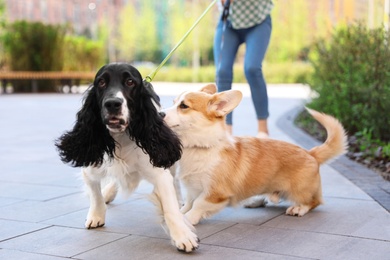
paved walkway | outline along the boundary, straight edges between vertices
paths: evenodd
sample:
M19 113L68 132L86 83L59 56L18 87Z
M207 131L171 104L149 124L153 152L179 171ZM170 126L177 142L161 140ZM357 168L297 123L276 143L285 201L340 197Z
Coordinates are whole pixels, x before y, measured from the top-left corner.
M84 193L78 170L62 164L53 145L53 140L72 127L76 113L80 106L81 95L48 94L44 95L0 95L0 259L185 259L390 259L390 215L387 206L389 183L373 177L365 178L362 174L366 169L360 166L350 167L344 163L346 158L321 167L322 182L325 203L302 218L283 215L287 204L271 205L260 209L227 208L210 219L201 222L196 228L201 241L200 249L190 255L185 255L176 251L171 245L168 237L160 226L153 206L145 197L151 190L151 186L143 182L137 192L128 198L119 196L108 209L105 227L94 230L86 230L83 226L88 207L88 200ZM315 142L305 137L291 125L291 111L295 111L308 96L307 90L299 86L269 86L270 104L270 131L273 138L297 143L305 147L312 147ZM246 87L239 87L244 90L244 100L236 110L234 117L234 133L238 135L256 135L256 125L253 107ZM184 89L200 87L199 85L154 83L156 90L161 96L163 105L167 107L171 105L173 97Z

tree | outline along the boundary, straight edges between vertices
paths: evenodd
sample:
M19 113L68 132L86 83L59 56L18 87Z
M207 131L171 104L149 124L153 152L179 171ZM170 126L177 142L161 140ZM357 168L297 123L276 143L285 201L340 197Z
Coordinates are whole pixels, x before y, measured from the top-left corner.
M153 6L154 1L148 0L139 1L137 5L127 5L120 14L120 21L118 34L115 41L115 46L118 51L119 60L129 61L155 61L158 54L158 47L156 19L156 14L151 6Z
M120 15L118 30L118 35L115 40L115 46L118 51L118 55L120 60L132 61L136 60L141 61L151 61L157 63L161 62L170 51L180 40L210 3L207 1L198 1L193 3L188 1L156 1L146 0L144 1L136 1L134 5L127 5L123 10ZM197 51L199 51L203 63L209 63L210 52L212 48L213 37L215 28L215 24L211 11L203 19L195 29L177 50L169 62L177 66L186 65L191 64L195 47L194 42L198 40ZM198 35L199 39L195 39L195 35Z
M104 65L105 61L104 43L101 41L96 41L87 38L83 36L74 36L66 35L64 42L64 52L65 54L63 60L63 71L97 71L100 67Z
M273 26L270 44L267 52L266 59L267 61L276 62L286 61L287 60L292 61L297 59L298 55L302 48L310 44L310 37L311 33L308 7L306 0L295 0L293 1L285 1L283 3L276 3L273 12L272 11Z
M0 70L1 70L5 63L5 56L3 44L3 35L6 22L5 17L5 4L3 0L0 0Z

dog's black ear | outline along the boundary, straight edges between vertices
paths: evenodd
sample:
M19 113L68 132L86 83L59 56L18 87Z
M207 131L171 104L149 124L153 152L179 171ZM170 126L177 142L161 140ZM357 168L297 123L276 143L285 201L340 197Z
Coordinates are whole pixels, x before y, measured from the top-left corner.
M103 162L105 153L111 158L113 157L115 150L115 142L109 133L101 118L101 114L96 87L91 87L84 100L83 106L77 114L77 119L72 131L67 132L57 139L55 144L58 149L62 162L69 163L74 167L89 166L100 166Z
M153 85L149 82L145 80L143 82L145 88L149 93L152 97L155 102L156 102L159 107L160 105L160 99L156 92L155 93Z
M141 149L148 154L152 165L156 167L168 168L181 158L182 148L180 140L177 136L165 123L163 119L159 114L155 104L159 106L159 99L152 86L149 82L144 82L140 85L135 87L132 93L132 98L136 101L132 103L130 112L131 114L130 118L131 118L128 130L130 135Z

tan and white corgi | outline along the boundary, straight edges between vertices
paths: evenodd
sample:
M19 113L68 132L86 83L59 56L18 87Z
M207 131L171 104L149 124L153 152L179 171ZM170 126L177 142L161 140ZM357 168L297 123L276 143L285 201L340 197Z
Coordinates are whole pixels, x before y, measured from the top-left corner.
M268 139L261 139L254 137L234 137L226 132L225 116L239 104L242 98L242 92L234 90L217 93L215 84L208 84L199 91L183 93L176 98L173 106L165 110L165 122L181 139L183 147L183 154L179 164L179 177L187 189L186 201L181 210L192 224L197 224L202 218L206 218L216 213L229 205L234 205L255 195L269 195L274 202L282 198L294 203L285 212L289 215L303 216L310 210L322 203L322 196L319 166L328 160L346 152L347 146L345 131L340 123L334 117L308 109L309 113L326 128L328 136L326 142L308 151L300 147L283 141Z

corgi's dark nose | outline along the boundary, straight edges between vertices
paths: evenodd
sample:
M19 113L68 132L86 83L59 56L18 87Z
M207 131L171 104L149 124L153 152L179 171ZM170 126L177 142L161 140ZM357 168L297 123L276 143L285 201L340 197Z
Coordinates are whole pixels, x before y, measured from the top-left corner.
M160 115L163 119L166 115L166 113L164 112L159 112Z

